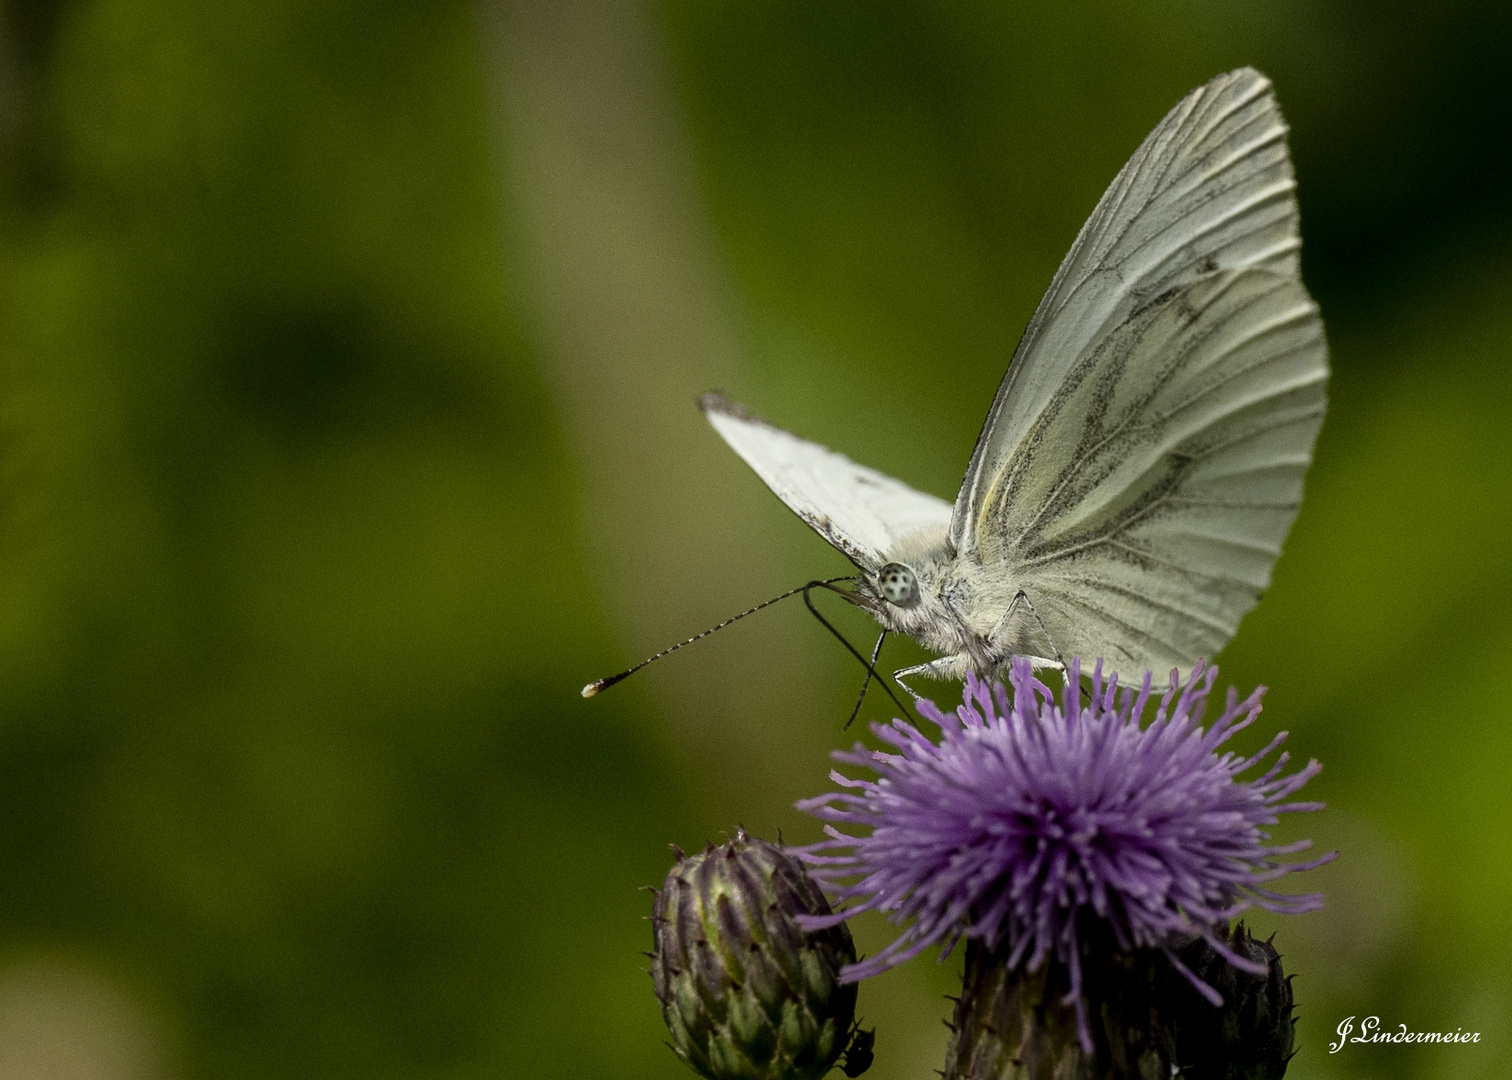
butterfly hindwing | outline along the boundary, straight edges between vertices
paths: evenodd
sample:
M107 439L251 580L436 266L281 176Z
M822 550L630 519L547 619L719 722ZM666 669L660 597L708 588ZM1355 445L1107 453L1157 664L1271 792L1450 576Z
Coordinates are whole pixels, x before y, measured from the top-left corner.
M1310 453L1326 407L1327 353L1317 307L1294 278L1251 268L1207 275L1134 316L1076 364L983 496L980 554L985 572L998 571L1025 590L1066 655L1104 656L1121 666L1165 670L1217 653L1269 584L1271 569L1297 512Z

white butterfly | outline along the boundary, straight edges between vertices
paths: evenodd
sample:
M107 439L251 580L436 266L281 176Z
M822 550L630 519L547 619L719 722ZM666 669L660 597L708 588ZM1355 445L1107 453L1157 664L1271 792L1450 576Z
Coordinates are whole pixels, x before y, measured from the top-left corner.
M715 429L785 503L861 569L854 599L888 630L911 635L941 658L897 673L938 678L1000 673L1015 654L1049 666L1066 656L1099 657L1128 674L1184 668L1221 650L1262 594L1299 505L1304 477L1326 407L1327 356L1320 314L1300 281L1298 218L1285 127L1267 78L1248 67L1219 77L1186 96L1147 137L1101 199L1067 255L1022 337L983 426L954 505L769 424L716 394L700 402Z

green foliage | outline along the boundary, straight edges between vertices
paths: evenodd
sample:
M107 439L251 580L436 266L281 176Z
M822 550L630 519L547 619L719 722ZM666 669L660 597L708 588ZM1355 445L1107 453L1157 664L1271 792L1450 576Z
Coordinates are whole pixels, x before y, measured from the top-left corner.
M586 705L578 686L762 597L766 570L798 582L831 557L755 487L735 463L696 493L663 476L607 472L561 371L558 296L521 183L535 130L508 124L511 53L495 44L491 3L74 0L6 6L0 87L0 1026L24 971L68 971L109 990L181 1077L679 1077L636 954L649 943L639 886L660 878L665 841L694 844L737 822L813 830L787 804L819 789L857 674L798 610L768 613ZM1293 751L1325 760L1316 832L1345 855L1315 875L1330 909L1275 926L1300 1002L1295 1077L1491 1077L1508 1072L1512 711L1495 691L1512 667L1512 499L1508 119L1512 30L1503 4L738 4L671 1L654 12L606 1L604 10L643 28L669 146L687 148L692 195L741 360L728 390L778 420L942 495L950 495L1018 333L1096 196L1164 109L1215 72L1250 62L1270 74L1294 131L1308 280L1324 309L1336 367L1331 409L1302 513L1268 596L1222 659L1226 680L1272 685L1263 724L1291 729ZM634 555L650 573L699 566L726 584L627 603L604 509L627 486L637 498L699 499L761 523L762 571L729 562L717 535L683 527L639 533ZM882 1032L875 1078L926 1075L942 1061L949 972L917 964L863 987L859 1011ZM1325 1048L1335 1023L1370 1013L1415 1029L1482 1029L1476 1046ZM733 671L758 713L722 724L703 668ZM719 443L650 426L628 436L684 455L728 455ZM609 145L629 127L565 111L553 118ZM631 386L665 370L638 358L616 374ZM516 38L577 32L542 16ZM740 662L756 641L777 641L770 665Z

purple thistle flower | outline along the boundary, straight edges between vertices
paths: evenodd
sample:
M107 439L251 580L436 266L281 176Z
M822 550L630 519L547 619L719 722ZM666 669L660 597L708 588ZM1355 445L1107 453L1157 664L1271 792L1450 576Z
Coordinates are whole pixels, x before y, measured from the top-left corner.
M1322 895L1289 896L1263 887L1280 876L1326 863L1333 854L1302 864L1277 863L1274 857L1304 850L1311 841L1268 847L1266 827L1282 813L1318 810L1323 804L1285 801L1322 768L1316 760L1285 777L1286 752L1258 779L1237 779L1280 746L1284 732L1250 758L1218 749L1258 716L1263 687L1242 702L1231 688L1222 716L1206 731L1199 725L1218 670L1199 666L1183 689L1175 674L1148 727L1139 723L1153 692L1148 673L1138 694L1095 671L1090 700L1083 703L1075 660L1060 705L1022 659L1011 669L1012 690L968 676L963 705L950 715L924 701L919 711L942 731L937 744L904 720L871 728L897 752L872 751L859 744L834 758L878 773L876 781L830 774L845 790L802 801L799 807L829 822L870 828L868 836L853 836L826 825L830 839L803 850L804 857L848 911L802 920L811 929L829 926L860 911L879 910L907 929L877 955L841 970L849 982L881 973L939 942L949 951L962 934L1005 952L1007 966L1035 971L1051 956L1067 967L1081 1042L1091 1051L1081 987L1079 921L1094 916L1108 924L1118 949L1157 948L1216 1006L1222 998L1183 966L1171 950L1198 935L1235 967L1263 976L1266 969L1232 951L1214 929L1254 904L1276 912L1303 912L1322 906Z

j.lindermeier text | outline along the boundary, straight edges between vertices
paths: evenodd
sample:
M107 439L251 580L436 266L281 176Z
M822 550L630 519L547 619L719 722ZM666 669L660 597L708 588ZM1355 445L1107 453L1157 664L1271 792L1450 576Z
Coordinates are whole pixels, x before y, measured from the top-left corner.
M1410 1032L1405 1024L1401 1024L1398 1030L1381 1030L1380 1017L1370 1016L1360 1022L1358 1032L1351 1037L1351 1033L1355 1031L1355 1016L1350 1016L1340 1023L1337 1028L1338 1040L1329 1044L1329 1053L1337 1053L1348 1043L1356 1044L1411 1043L1479 1043L1481 1033L1465 1031L1458 1028L1453 1032Z

